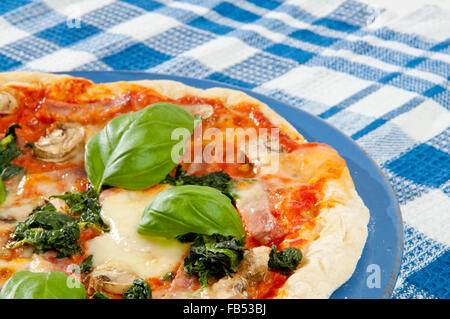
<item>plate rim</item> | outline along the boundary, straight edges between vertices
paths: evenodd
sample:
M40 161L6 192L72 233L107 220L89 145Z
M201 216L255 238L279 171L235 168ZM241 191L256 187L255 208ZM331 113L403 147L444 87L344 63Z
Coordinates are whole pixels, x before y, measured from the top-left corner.
M138 76L144 76L148 75L153 81L157 77L162 77L162 80L170 80L185 83L185 81L198 81L213 85L213 86L227 88L243 92L257 99L261 98L275 101L279 104L299 112L301 112L311 117L325 125L330 127L336 131L349 143L362 152L376 170L384 183L384 189L394 205L393 209L395 210L396 224L401 232L396 234L399 240L399 244L396 250L397 254L394 261L389 282L385 284L386 287L381 298L391 298L395 285L400 274L400 269L404 251L404 235L403 220L399 203L391 184L379 166L364 149L360 146L351 138L335 126L314 114L299 108L293 106L269 96L256 92L251 89L241 87L213 80L174 75L170 74L130 70L131 71L124 70L100 71L81 70L77 71L49 72L56 74L66 74L70 76L88 78L84 74L96 74L101 76L111 74L126 74ZM343 286L347 281L335 290L336 291ZM292 126L295 126L286 119ZM100 83L108 83L106 82L97 82ZM349 279L353 276L354 271ZM364 247L361 257L364 252Z

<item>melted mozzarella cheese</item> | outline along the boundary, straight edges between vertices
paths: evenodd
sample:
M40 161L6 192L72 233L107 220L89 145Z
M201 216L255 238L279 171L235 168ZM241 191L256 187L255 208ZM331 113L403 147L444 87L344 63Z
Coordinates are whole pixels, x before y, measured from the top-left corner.
M97 266L107 262L111 262L115 264L119 264L142 278L159 277L174 269L183 261L183 257L187 254L190 245L182 244L176 240L169 240L164 238L146 237L139 235L136 230L138 224L140 220L145 207L158 193L169 186L160 185L144 191L129 191L120 189L114 189L106 195L102 194L102 216L110 227L111 231L95 238L87 242L87 253L93 255L93 265Z
M9 261L3 260L0 259L0 290L5 282L15 273L21 271L28 270L29 265L30 261L30 258L21 258Z

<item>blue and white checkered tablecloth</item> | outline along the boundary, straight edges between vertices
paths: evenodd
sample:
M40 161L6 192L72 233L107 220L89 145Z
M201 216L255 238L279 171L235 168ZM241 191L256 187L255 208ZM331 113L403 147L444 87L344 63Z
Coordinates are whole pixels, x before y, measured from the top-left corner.
M336 0L187 0L181 1L153 0L81 0L77 1L55 0L36 1L22 0L1 0L0 5L0 71L22 70L57 71L82 70L139 70L216 80L246 88L268 95L319 116L349 135L375 159L391 182L400 203L404 221L405 250L399 278L393 294L393 298L450 298L450 157L449 153L450 135L450 2L443 0L348 1Z

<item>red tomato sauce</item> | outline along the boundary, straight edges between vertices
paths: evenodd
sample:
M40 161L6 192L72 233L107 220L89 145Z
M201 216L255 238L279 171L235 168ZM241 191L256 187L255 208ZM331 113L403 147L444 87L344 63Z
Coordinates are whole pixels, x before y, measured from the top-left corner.
M289 277L282 274L274 271L268 272L263 281L259 283L254 287L250 287L250 294L249 299L268 299L272 298L276 296L278 291L284 284Z

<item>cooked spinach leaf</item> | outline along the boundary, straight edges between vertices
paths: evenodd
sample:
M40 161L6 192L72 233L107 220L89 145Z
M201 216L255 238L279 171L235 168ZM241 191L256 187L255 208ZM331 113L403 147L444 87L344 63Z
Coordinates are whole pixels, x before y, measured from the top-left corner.
M81 252L81 247L77 244L80 237L80 231L77 219L65 214L57 212L55 206L50 203L35 208L25 221L18 223L12 236L13 242L9 244L9 248L13 248L28 244L34 246L34 252L38 253L42 253L50 250L54 250L58 252L58 258L70 256Z
M204 174L201 176L196 176L186 175L186 171L182 169L182 165L178 165L173 176L169 174L166 177L160 184L168 184L177 186L186 185L193 185L208 186L217 189L227 196L232 199L230 182L232 181L231 177L227 174L222 171L213 172Z
M100 291L95 292L92 296L93 298L94 299L110 299L110 297L104 293Z
M175 275L173 271L171 271L167 273L162 277L161 276L161 280L166 281L170 281L174 279Z
M277 252L277 248L274 244L270 253L268 265L269 269L279 271L285 275L290 275L296 269L302 258L302 254L300 250L294 247L290 247L284 250Z
M25 169L15 164L11 164L11 161L17 157L22 154L22 153L17 145L17 136L14 129L21 128L19 124L13 124L7 128L4 138L0 142L0 189L0 204L3 203L6 198L6 191L3 182L9 178L23 173Z
M123 294L123 299L152 299L152 294L151 289L149 284L142 279L138 278L139 279L135 279L133 283L129 289Z
M87 274L91 272L92 271L93 261L93 255L90 255L87 257L81 262L80 267L80 272L84 274Z
M190 248L189 254L184 260L184 269L187 274L198 276L200 282L202 286L206 286L210 277L220 278L227 275L231 276L232 273L236 272L239 265L243 258L245 248L244 245L244 239L238 239L232 236L225 236L217 234L211 235L198 235L195 239Z
M69 208L69 213L79 217L78 221L81 227L91 227L96 229L100 231L109 231L107 224L103 220L100 213L101 211L101 207L99 203L99 199L98 195L93 188L90 188L84 192L80 193L66 193L62 195L55 195L50 197L62 199L64 200Z

